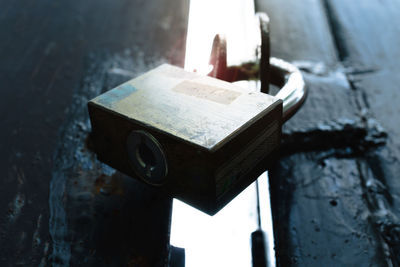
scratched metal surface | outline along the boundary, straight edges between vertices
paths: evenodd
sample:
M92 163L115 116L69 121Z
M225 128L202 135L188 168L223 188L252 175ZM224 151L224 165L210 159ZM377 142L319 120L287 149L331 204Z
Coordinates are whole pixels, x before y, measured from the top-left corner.
M271 110L270 106L278 100L269 95L247 91L230 83L209 77L182 71L178 68L168 65L163 65L140 77L132 80L106 94L97 97L90 102L103 108L123 115L129 118L149 125L173 136L204 149L215 150L222 146L229 140L240 133L251 122L263 117Z
M85 141L90 130L86 109L87 100L110 88L163 62L183 66L188 9L188 1L128 1L124 0L108 1L23 1L3 2L0 12L0 120L2 125L0 133L0 170L3 175L0 181L0 266L120 266L124 265L141 266L161 265L166 258L168 238L170 201L131 179L117 173L96 161L95 157L88 149Z
M271 18L272 54L294 62L302 69L309 87L309 97L301 111L284 127L282 157L270 174L272 205L275 229L276 250L279 266L399 266L399 189L398 175L400 166L399 137L398 75L399 31L399 1L350 1L316 0L298 1L258 0L257 5L259 11L267 11Z

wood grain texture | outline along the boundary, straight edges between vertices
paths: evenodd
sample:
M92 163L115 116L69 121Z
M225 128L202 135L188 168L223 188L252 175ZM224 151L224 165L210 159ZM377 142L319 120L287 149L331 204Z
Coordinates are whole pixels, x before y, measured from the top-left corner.
M379 237L368 220L366 203L363 197L363 192L356 161L352 159L330 157L321 153L310 152L308 153L298 153L282 159L279 167L272 172L271 188L273 208L286 208L279 211L274 210L275 230L277 240L277 253L279 266L385 266L385 262L381 260L384 256Z
M397 59L400 57L400 52L398 48L400 44L400 19L398 15L398 11L400 7L400 2L393 0L371 1L354 1L350 2L326 0L324 2L328 12L332 24L333 36L338 44L338 51L342 60L350 67L361 70L366 70L398 68L399 64Z
M373 160L369 161L366 151L377 151L373 148L379 141L372 138L373 143L369 143L371 134L377 130L367 122L363 112L362 96L355 88L343 66L342 42L347 38L337 38L338 28L332 26L331 14L324 1L257 1L258 11L266 11L271 18L271 39L272 55L294 61L303 72L309 91L309 96L304 106L283 128L283 137L282 158L270 174L271 196L275 230L276 250L279 266L320 266L367 265L386 266L391 260L388 256L386 244L376 230L374 221L368 219L374 212L371 208L370 201L365 197L368 190L367 182L372 176L360 166L373 166ZM338 13L348 13L348 3L344 1L328 1L339 5L342 10ZM360 12L352 15L351 20L364 15ZM353 1L350 5L359 6L358 1ZM349 30L348 38L355 41ZM366 1L361 5L368 5L373 1ZM385 133L379 132L384 139ZM368 30L363 30L368 35Z
M360 1L349 3L342 1L325 1L327 9L331 12L332 27L336 29L335 38L341 45L340 53L345 65L349 70L349 77L353 87L361 96L363 106L369 119L376 119L386 130L388 134L388 142L385 147L368 155L368 162L371 170L364 168L363 173L364 179L375 182L380 184L382 194L374 193L368 194L368 202L371 207L371 218L379 234L387 246L387 253L390 260L394 265L400 265L400 203L399 199L400 193L400 184L397 176L400 171L400 120L398 115L400 111L399 103L400 99L400 93L398 89L400 64L398 60L400 53L399 49L400 41L399 35L400 29L399 9L400 5L398 1L384 0L386 1Z
M333 66L337 64L337 59L336 52L332 36L330 33L327 19L323 11L323 6L321 1L317 0L295 1L297 0L277 1L274 0L270 1L260 0L256 2L256 11L261 12L266 12L271 20L270 26L271 46L271 55L289 61L308 61L323 62L329 66Z
M147 189L128 177L116 174L96 160L94 154L88 150L85 141L90 130L86 108L86 102L101 92L165 62L183 66L188 12L188 1L177 1L172 4L168 1L122 1L51 2L37 1L3 2L0 14L0 33L2 37L0 44L0 106L2 127L0 147L1 155L0 169L4 177L0 181L0 266L64 266L69 264L73 266L120 266L128 263L152 266L165 260L167 251L169 223L170 200L157 197L157 192ZM153 214L165 219L155 220ZM120 69L128 70L128 75Z

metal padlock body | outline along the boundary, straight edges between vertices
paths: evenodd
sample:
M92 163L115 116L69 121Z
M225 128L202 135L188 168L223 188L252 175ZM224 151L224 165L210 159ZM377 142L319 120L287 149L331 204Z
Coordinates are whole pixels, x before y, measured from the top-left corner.
M159 187L169 194L209 214L214 214L257 178L277 156L281 138L282 116L282 100L266 94L247 90L217 79L185 71L180 68L165 64L119 86L95 98L88 103L90 117L92 125L92 139L97 156L101 161L130 176Z

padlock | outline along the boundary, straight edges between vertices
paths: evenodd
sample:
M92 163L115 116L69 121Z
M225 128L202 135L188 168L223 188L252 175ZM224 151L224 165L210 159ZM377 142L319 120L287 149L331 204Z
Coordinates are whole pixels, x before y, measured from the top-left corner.
M240 191L254 180L246 177L255 177L276 154L278 150L281 136L282 114L282 100L264 93L247 91L230 83L210 77L188 72L178 67L165 64L135 79L129 81L97 97L89 102L89 110L92 126L92 140L99 159L109 165L131 176L136 177L151 185L162 187L170 194L208 213L214 213Z
M186 71L178 67L166 64L160 66L105 93L89 101L88 105L92 128L91 138L99 160L126 174L150 185L158 187L171 196L179 199L211 215L217 212L256 179L277 158L281 139L282 124L304 100L305 94L303 79L298 69L291 64L273 58L269 61L270 81L283 87L277 96L252 91L223 80ZM213 47L214 58L223 57L227 54L217 52L226 50L225 43L218 35ZM214 76L218 74L218 68L214 68ZM226 58L219 61L226 64ZM226 66L221 67L226 70Z

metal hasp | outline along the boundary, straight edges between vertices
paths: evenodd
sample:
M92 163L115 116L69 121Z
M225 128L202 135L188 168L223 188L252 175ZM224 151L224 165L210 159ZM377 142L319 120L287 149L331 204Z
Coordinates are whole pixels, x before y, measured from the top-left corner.
M261 62L249 63L247 67L239 66L228 67L226 63L226 42L222 36L217 35L214 41L210 64L215 65L210 75L215 77L204 76L165 64L119 86L91 100L88 105L92 128L91 136L97 156L100 160L126 174L163 189L166 193L183 201L211 215L216 213L255 180L276 159L280 144L282 124L298 110L305 98L306 92L301 73L295 66L278 59L269 59L269 43L268 16L259 14L261 33ZM231 83L236 80L249 79L255 73L260 76L262 93L239 87ZM282 88L275 97L267 94L270 81ZM248 71L249 65L253 71Z

